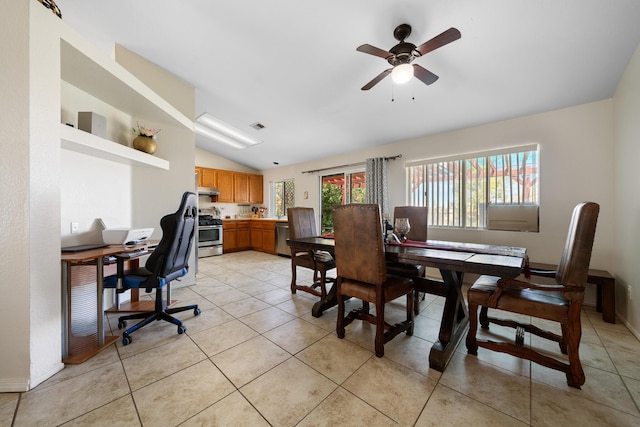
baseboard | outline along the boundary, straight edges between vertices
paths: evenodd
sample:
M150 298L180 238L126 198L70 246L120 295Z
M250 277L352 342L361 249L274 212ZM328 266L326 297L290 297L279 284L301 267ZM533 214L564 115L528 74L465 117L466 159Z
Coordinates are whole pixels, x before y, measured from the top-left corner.
M0 379L0 393L11 392L25 392L29 390L29 378L8 378L6 379Z
M28 378L10 378L0 379L0 393L21 392L25 392L30 390L62 370L65 366L62 362L54 366L41 376L31 380Z

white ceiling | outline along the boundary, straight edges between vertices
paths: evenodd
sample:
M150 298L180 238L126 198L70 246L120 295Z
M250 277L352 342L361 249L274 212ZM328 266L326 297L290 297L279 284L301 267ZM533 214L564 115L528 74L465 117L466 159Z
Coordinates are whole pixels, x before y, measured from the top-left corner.
M302 162L398 141L604 99L611 97L640 39L640 0L325 0L312 3L300 0L108 0L56 0L66 23L109 53L116 42L175 74L196 88L196 116L205 111L265 141L260 145L243 150L228 149L197 136L197 146L258 170ZM462 38L414 61L441 77L429 87L414 79L405 86L393 86L389 76L368 92L359 89L388 66L384 59L355 51L364 42L388 51L396 42L392 30L403 22L414 28L407 41L419 45L452 26L460 30ZM267 126L259 132L249 126L257 121Z

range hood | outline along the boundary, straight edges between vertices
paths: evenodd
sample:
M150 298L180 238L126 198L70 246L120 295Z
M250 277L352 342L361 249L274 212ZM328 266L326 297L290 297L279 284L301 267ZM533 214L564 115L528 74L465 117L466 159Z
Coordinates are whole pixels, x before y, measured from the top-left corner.
M216 188L210 187L198 187L198 195L215 196L219 195L220 191Z

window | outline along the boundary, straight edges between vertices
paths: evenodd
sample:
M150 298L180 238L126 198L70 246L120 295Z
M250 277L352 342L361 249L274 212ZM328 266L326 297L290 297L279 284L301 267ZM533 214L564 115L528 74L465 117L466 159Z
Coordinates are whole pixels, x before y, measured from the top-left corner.
M273 209L272 211L276 217L282 217L287 215L287 209L295 206L295 188L294 179L273 182L272 195L272 203Z
M365 199L366 183L364 171L342 173L322 176L321 183L321 233L329 233L333 232L333 223L332 210L336 205L352 203L364 203Z
M485 153L442 159L434 159L408 163L407 167L409 204L415 206L429 206L429 226L465 228L487 228L487 205L528 205L537 206L539 202L538 179L538 145L531 145Z

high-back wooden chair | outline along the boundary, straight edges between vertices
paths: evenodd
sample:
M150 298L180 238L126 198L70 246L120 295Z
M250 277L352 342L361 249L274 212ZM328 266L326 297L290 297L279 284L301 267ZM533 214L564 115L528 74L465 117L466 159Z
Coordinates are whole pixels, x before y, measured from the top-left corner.
M513 279L503 279L492 276L481 276L468 291L470 326L466 342L468 353L476 355L479 347L510 354L564 372L569 386L579 388L585 383L585 377L579 357L579 347L581 336L581 311L599 210L599 205L591 202L585 202L576 206L573 213L563 254L555 275L556 284L546 285ZM502 310L561 323L561 335L543 330L533 325L489 317L487 312L488 308ZM478 340L476 336L478 319L477 310L481 306L480 323L483 328L488 329L491 322L516 329L515 343L484 341ZM568 364L548 354L543 354L523 345L525 332L558 342L562 353L568 355Z
M396 206L394 209L394 224L396 218L409 218L410 230L407 234L407 238L411 240L422 241L427 241L428 213L428 208L421 206Z
M414 311L415 315L419 315L419 307L420 301L425 299L425 294L427 293L444 296L444 281L434 278L426 277L425 272L425 267L421 266L391 262L387 264L387 271L390 274L411 278L414 283ZM426 241L428 232L428 207L418 206L398 206L394 208L394 223L396 218L409 218L410 230L407 234L408 240L422 241Z
M355 319L366 320L376 326L375 347L376 356L380 357L384 356L384 344L405 330L408 336L413 334L413 283L411 279L395 276L387 276L382 228L378 204L350 204L335 207L333 211L335 242L335 253L337 272L337 287L338 315L336 329L338 338L345 338L345 327ZM407 320L392 326L384 320L385 304L406 294ZM345 299L352 297L362 300L362 308L352 311L345 317ZM369 303L375 304L375 316L369 313Z
M291 256L292 278L290 287L293 294L298 290L310 293L316 296L320 297L321 301L325 301L327 297L326 283L335 279L327 279L327 271L335 268L335 261L331 255L327 252L321 251L297 251L291 247ZM318 236L315 218L314 208L296 207L287 209L289 229L289 237L292 239ZM297 284L297 267L307 268L313 270L313 283L310 285L301 285Z

